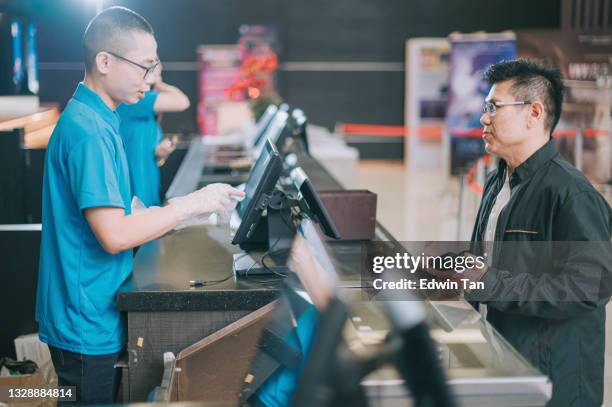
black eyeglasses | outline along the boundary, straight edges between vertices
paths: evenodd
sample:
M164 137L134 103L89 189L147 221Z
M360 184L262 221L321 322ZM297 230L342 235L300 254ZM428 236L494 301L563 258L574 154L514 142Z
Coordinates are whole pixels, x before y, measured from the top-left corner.
M497 101L493 102L489 101L485 101L482 106L482 113L484 114L489 113L490 116L493 117L495 116L498 107L518 105L524 105L531 104L531 101L507 101L509 102Z
M129 63L138 67L144 70L145 71L143 79L145 79L156 70L159 66L161 62L161 61L158 60L154 65L148 67L140 64L124 57L120 55L114 53L110 51L104 51L111 55L119 59Z

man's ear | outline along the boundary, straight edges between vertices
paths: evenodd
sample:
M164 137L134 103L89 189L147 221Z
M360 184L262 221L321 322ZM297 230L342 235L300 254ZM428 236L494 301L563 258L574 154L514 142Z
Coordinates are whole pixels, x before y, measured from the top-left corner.
M529 111L529 115L527 124L529 128L535 127L539 123L544 121L545 117L545 111L542 102L536 100L531 103Z
M111 59L109 54L105 52L100 52L96 54L95 61L97 69L100 73L104 75L108 73L110 69Z

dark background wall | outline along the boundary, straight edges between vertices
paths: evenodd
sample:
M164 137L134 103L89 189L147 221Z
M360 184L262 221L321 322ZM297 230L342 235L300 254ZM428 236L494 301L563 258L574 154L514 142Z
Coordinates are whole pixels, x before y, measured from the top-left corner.
M242 24L269 24L277 27L282 48L281 62L381 62L381 69L374 70L354 64L340 70L300 68L292 69L290 64L280 70L278 78L281 95L289 104L303 108L312 122L332 127L337 121L383 124L402 124L404 101L404 43L409 37L446 37L451 31L470 32L481 30L492 32L522 28L558 28L560 20L560 0L388 0L105 0L104 6L123 5L133 9L147 18L155 28L161 60L171 62L195 62L195 48L201 44L217 44L234 43L238 37L238 27ZM80 65L80 39L87 22L95 13L94 0L0 0L0 7L7 7L30 16L39 23L40 95L43 101L57 101L64 104L83 75ZM187 64L179 70L165 69L164 80L182 88L192 100L192 107L188 112L165 116L164 123L165 131L196 131L195 108L197 100L196 66Z

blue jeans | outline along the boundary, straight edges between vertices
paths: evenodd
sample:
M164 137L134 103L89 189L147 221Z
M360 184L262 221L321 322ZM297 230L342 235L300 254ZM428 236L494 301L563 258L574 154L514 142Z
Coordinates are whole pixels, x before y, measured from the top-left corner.
M52 360L58 379L58 386L76 386L76 403L83 404L108 404L115 403L120 381L120 369L114 367L122 352L105 355L84 355L49 346ZM57 406L66 405L74 405L75 402L59 402Z

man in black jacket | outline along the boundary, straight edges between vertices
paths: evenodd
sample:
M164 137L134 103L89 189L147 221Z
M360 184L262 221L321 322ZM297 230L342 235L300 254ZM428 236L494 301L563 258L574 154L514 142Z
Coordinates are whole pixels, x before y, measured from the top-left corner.
M474 250L488 256L488 267L483 270L469 270L460 277L483 282L484 289L467 293L465 298L485 305L487 320L530 362L552 380L554 390L549 406L600 406L603 401L605 330L605 305L609 302L612 271L612 210L605 200L582 174L558 154L551 135L561 115L563 96L563 85L559 72L525 60L502 61L490 67L484 76L492 86L483 106L481 121L486 150L500 159L498 168L492 172L486 182L472 237Z

